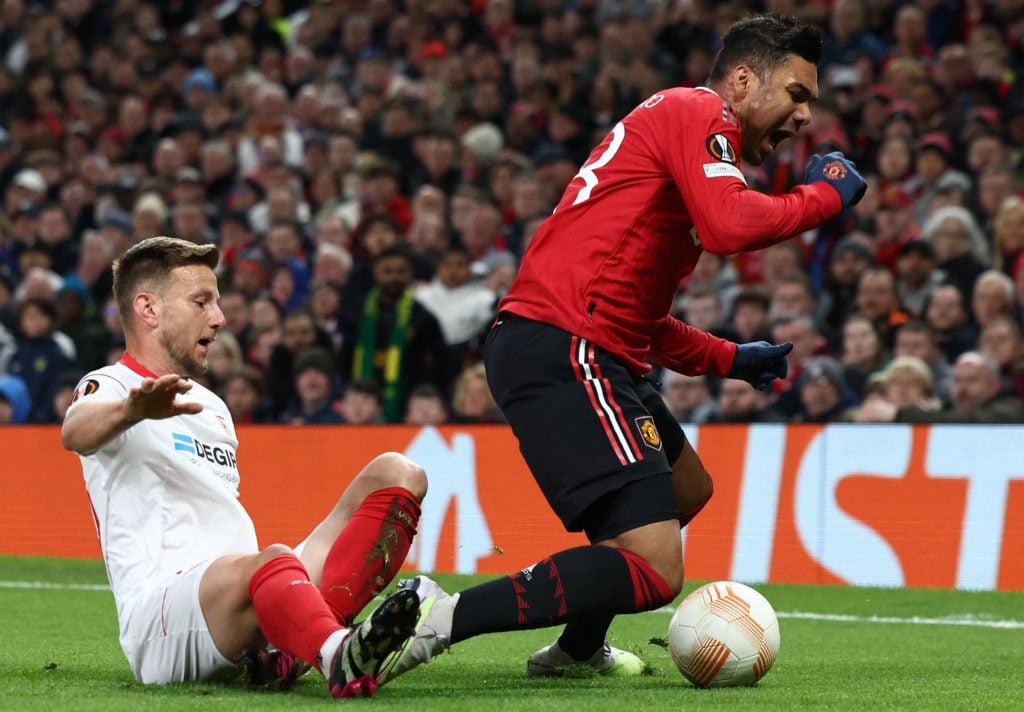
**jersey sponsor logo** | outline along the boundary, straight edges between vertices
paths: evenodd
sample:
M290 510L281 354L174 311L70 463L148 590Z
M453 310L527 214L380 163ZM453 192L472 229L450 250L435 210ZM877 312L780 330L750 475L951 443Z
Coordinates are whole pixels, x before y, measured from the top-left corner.
M186 434L172 433L172 440L175 451L180 451L206 460L214 464L228 467L237 470L237 463L235 453L227 448L206 444Z
M659 451L662 449L662 441L652 416L643 416L635 419L636 424L642 439L647 446Z
M89 379L78 388L76 390L72 399L72 403L76 402L81 397L87 396L97 391L99 387L98 381L94 379Z
M826 179L838 181L844 179L847 175L847 168L840 160L834 160L823 166L822 173Z
M664 99L664 94L655 94L641 104L641 107L646 108L652 108L656 106L661 103Z
M715 133L708 137L706 141L706 147L710 155L717 160L732 164L738 163L737 155L735 150L724 135Z
M704 164L703 167L706 177L710 178L723 177L734 177L739 179L746 183L746 179L742 172L737 166L727 163L717 162L719 163L712 163Z

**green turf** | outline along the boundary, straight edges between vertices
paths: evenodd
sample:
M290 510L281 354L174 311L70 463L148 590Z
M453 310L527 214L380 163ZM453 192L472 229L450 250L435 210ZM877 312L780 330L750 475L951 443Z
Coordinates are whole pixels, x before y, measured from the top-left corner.
M144 687L134 681L118 647L114 607L110 592L87 590L19 589L3 587L0 592L4 626L0 655L0 709L35 710L237 709L242 710L320 709L339 704L358 709L461 712L517 709L541 712L603 710L1001 710L1024 709L1024 630L966 626L781 619L782 648L776 665L756 688L695 690L676 671L666 651L649 641L665 636L669 615L661 612L619 617L612 628L613 643L639 652L649 663L651 675L619 681L581 673L558 681L525 678L525 657L554 638L554 631L544 630L485 636L462 643L430 665L398 679L370 700L337 701L329 699L318 675L309 673L291 693L254 692L238 686L211 685ZM768 585L757 586L781 613L794 611L865 616L1024 620L1024 594ZM104 583L103 568L98 562L0 557L0 581L41 581L82 584ZM437 576L451 591L463 588L481 577Z

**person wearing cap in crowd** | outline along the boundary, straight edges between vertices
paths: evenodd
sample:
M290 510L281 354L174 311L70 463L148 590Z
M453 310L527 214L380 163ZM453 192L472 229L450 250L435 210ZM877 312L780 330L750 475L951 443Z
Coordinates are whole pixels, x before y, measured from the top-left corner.
M40 206L45 201L48 187L41 172L32 168L22 168L14 176L7 190L5 204L9 207L25 202Z
M335 376L334 359L329 350L319 346L310 346L297 355L293 372L295 400L280 416L280 422L294 425L309 424L341 424L344 420L334 405L335 396L334 381Z
M858 404L848 387L844 375L842 364L835 358L828 356L815 356L805 362L796 386L799 395L800 409L792 418L792 422L815 423L826 423L844 418L849 410Z
M900 247L896 261L896 290L899 302L912 318L920 318L932 291L944 281L944 275L938 269L934 250L931 243L925 239L917 238L905 243Z

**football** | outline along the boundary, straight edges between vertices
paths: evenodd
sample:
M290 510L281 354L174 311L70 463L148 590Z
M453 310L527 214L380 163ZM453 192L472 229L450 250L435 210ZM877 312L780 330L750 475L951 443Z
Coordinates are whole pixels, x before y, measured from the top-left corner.
M668 632L669 651L677 667L690 682L699 687L751 686L762 678L775 662L780 646L780 630L774 609L764 596L746 585L729 581L720 581L707 584L695 590L681 602L671 619Z

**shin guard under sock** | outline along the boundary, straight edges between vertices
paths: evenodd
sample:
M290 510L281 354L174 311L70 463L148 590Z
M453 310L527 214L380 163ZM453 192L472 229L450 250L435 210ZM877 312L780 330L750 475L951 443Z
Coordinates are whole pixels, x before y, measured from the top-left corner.
M280 650L318 667L321 647L330 635L342 628L317 589L310 581L306 569L295 555L285 554L274 558L262 565L252 576L249 583L249 595L261 629L267 640Z
M347 626L375 595L386 587L398 572L408 553L420 514L420 504L409 490L401 487L388 487L373 492L363 500L332 546L325 559L319 590L338 621Z
M484 633L550 626L579 615L600 612L614 614L651 610L672 599L673 593L662 577L644 560L628 551L602 546L584 546L557 553L533 566L511 575L463 591L453 615L452 643Z

